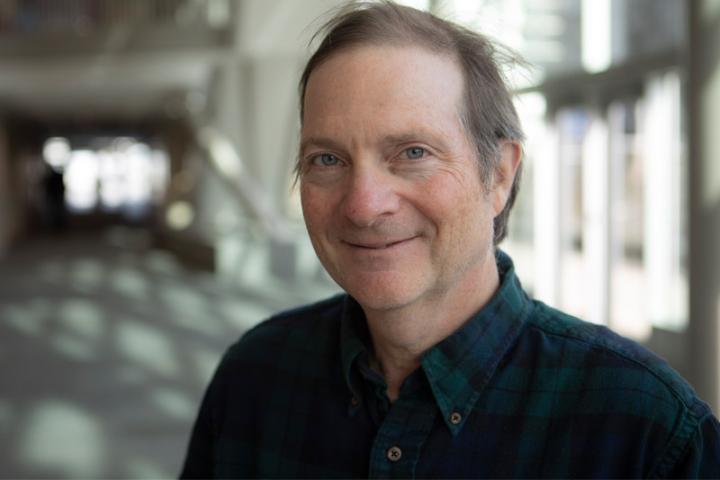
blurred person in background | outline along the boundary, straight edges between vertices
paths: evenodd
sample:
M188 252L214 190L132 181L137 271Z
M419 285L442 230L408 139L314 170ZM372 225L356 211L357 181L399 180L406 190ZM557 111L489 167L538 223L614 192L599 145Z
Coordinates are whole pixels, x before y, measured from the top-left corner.
M53 231L58 232L63 230L66 224L65 190L64 177L63 173L58 169L49 165L45 165L42 181L42 206L43 216L46 226Z
M519 185L523 132L500 68L513 57L481 35L423 12L386 2L349 5L325 25L323 39L301 77L301 140L297 170L305 221L318 258L345 293L315 304L279 314L247 333L227 351L207 391L192 434L181 477L468 477L670 477L716 477L720 471L720 427L715 417L684 380L661 359L603 327L586 323L529 298L523 291L510 258L497 247L506 234L506 223Z

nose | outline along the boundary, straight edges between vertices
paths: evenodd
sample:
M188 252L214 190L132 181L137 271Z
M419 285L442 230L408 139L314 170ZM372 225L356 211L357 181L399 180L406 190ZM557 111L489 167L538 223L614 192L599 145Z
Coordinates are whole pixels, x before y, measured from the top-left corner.
M378 168L361 167L354 168L349 177L342 205L342 210L345 217L354 225L360 227L371 227L379 220L396 212L400 205L400 199L397 193L396 186L397 180L389 173Z

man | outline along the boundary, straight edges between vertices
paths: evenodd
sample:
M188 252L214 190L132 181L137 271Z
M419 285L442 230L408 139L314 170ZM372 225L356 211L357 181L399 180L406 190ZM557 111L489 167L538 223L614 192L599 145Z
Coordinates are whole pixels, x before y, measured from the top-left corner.
M313 245L323 265L347 294L275 316L247 333L225 355L206 394L191 439L182 477L687 477L720 475L719 426L709 409L666 364L638 346L603 329L569 317L525 296L508 257L495 247L502 238L518 184L522 131L497 64L498 52L488 39L425 13L388 3L351 6L328 23L324 39L307 65L301 80L301 143L297 168L304 216Z

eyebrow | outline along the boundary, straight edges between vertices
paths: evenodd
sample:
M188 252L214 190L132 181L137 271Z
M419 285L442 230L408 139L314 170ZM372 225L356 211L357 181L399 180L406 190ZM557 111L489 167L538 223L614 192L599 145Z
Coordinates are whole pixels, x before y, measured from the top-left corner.
M338 142L328 137L309 137L301 141L299 152L302 157L308 148L307 147L312 146L324 148L329 148L334 150L345 151L344 147Z
M433 135L421 132L416 132L411 132L399 134L391 134L384 137L381 142L383 144L390 145L394 145L404 143L408 143L412 142L419 141L423 138L429 137L435 141L437 140L435 135Z
M420 129L422 130L412 130L405 133L391 134L384 136L381 141L381 145L386 147L390 146L390 147L401 144L410 144L418 142L427 144L439 152L445 152L448 148L448 139L442 132L434 132Z
M384 146L421 141L425 138L429 138L431 142L442 149L446 145L445 136L423 131L412 131L405 133L393 134L389 134L383 137L380 142ZM345 152L345 147L339 142L329 137L317 136L313 136L302 140L299 151L301 156L311 146L336 150L341 152Z

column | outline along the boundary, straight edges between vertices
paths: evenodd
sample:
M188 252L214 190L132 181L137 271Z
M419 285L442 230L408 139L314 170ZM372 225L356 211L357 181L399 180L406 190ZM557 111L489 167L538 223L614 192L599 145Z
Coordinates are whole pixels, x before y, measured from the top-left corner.
M720 411L719 352L720 334L720 186L720 137L716 129L720 122L720 0L690 0L689 5L689 56L688 115L690 239L689 258L690 288L689 294L690 318L688 329L691 357L691 381L698 392L714 409L717 415Z
M590 124L583 144L582 167L583 231L583 255L587 285L590 290L587 294L588 307L587 313L589 321L600 324L608 324L610 298L609 289L609 272L610 260L609 253L610 229L609 206L609 134L607 122L600 109L591 114Z

